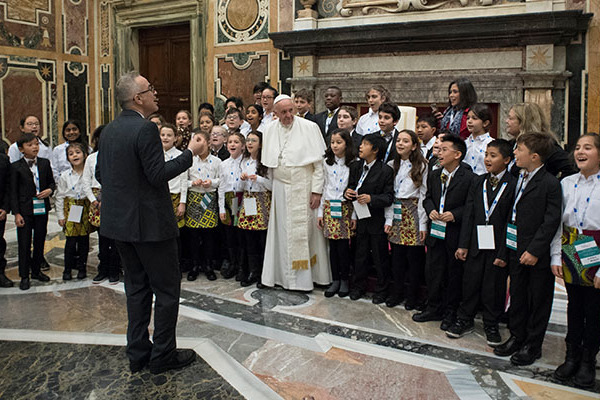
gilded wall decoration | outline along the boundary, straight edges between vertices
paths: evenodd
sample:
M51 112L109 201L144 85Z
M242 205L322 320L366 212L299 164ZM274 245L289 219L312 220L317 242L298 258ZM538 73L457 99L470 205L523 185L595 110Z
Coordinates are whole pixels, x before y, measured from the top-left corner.
M107 2L103 1L100 5L99 19L100 41L100 53L102 57L106 57L110 55L110 8Z
M469 5L469 0L435 0L431 1L425 0L342 0L340 14L345 17L356 15L357 10L366 15L372 11L388 13L398 13L412 11L427 11L437 9L450 4L459 2L460 6L465 7ZM478 5L487 6L491 6L494 0L476 0Z
M217 18L217 28L215 32L217 44L222 44L263 40L268 40L269 22L269 0L219 0L216 8Z
M87 64L76 62L64 62L64 111L65 119L74 119L80 122L82 129L82 134L86 139L88 135L89 119L89 95L88 72L88 68Z
M89 21L88 14L88 4L87 0L63 0L63 13L62 17L63 27L63 52L69 54L84 55L88 55L88 25Z
M5 0L0 2L0 46L21 47L30 49L55 50L55 42L54 9L50 0Z

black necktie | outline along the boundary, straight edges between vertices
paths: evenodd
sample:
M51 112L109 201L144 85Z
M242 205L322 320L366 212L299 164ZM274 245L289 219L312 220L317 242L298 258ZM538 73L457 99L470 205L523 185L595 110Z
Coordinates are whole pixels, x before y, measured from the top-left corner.
M35 160L27 160L27 163L30 169L35 165Z

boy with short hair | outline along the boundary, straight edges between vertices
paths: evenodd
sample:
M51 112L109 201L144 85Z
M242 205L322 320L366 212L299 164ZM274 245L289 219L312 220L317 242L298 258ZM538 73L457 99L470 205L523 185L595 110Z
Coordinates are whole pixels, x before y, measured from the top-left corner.
M314 121L314 115L310 111L313 100L313 96L312 92L304 88L299 90L294 93L294 104L297 116L302 117L306 119Z
M475 176L467 200L464 212L458 250L456 252L456 258L465 262L464 267L462 300L458 309L456 322L446 331L447 337L458 338L473 331L475 318L480 301L483 308L484 329L488 345L494 347L501 344L501 338L498 327L499 320L504 310L508 270L505 262L496 257L498 252L504 245L507 218L513 204L516 180L506 169L511 160L512 146L507 140L499 139L488 143L484 161L487 174Z
M426 114L418 117L416 125L416 131L417 135L421 141L421 150L424 156L428 161L432 158L433 152L433 145L435 144L437 129L437 119L431 114Z
M387 144L384 153L383 161L387 164L389 161L394 159L396 152L396 141L398 134L398 132L395 127L399 120L400 120L401 114L396 104L389 102L384 102L379 108L378 118L380 130L379 132L380 136L384 138Z
M368 206L370 217L357 220L356 210L352 218L352 225L356 225L356 256L353 287L350 293L351 300L358 300L365 294L366 290L369 267L367 262L370 252L377 272L377 282L375 292L373 296L373 303L378 304L385 302L387 293L388 257L388 246L384 229L385 221L384 209L391 205L394 199L394 173L392 168L382 162L383 156L386 146L384 139L379 134L369 134L364 137L359 148L359 156L362 160L351 163L348 187L343 195L347 200Z
M511 337L502 345L497 347L493 352L499 356L511 356L511 362L516 365L530 365L540 358L542 345L552 308L555 279L550 267L551 258L550 245L560 225L562 212L562 190L558 179L546 170L544 163L554 150L554 140L548 133L527 133L517 137L517 146L514 151L516 165L521 169L516 187L515 198L509 214L505 245L497 257L509 264L511 306L509 312Z
M227 129L227 133L230 134L234 132L239 131L243 121L243 115L241 111L237 108L231 108L227 109L225 116L225 123L223 127Z
M50 207L49 197L54 191L56 187L49 160L37 156L39 151L39 145L37 137L30 133L24 133L17 141L18 148L25 156L11 165L11 208L17 228L20 286L20 290L28 290L30 286L30 273L32 278L46 283L51 279L40 270L43 260L44 244L47 230L48 214ZM33 256L31 252L32 235L33 237Z
M461 296L462 276L462 261L455 258L466 199L474 176L469 167L461 163L466 153L466 145L459 137L451 135L443 135L439 156L441 168L429 173L427 185L427 193L423 205L430 219L430 234L426 240L427 250L425 271L428 290L428 302L425 311L412 315L415 322L442 321L440 328L445 331L454 323Z

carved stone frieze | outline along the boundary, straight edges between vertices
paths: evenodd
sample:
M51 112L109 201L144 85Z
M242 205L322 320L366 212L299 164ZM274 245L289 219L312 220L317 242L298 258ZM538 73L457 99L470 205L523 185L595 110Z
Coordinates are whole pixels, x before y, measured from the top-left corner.
M437 9L448 4L458 2L460 6L465 7L469 5L469 0L435 0L431 1L425 0L343 0L341 4L340 15L344 17L354 16L356 11L360 11L364 16L375 10L382 11L386 13L398 13L410 11L427 11ZM494 0L477 0L478 5L485 6L491 6Z

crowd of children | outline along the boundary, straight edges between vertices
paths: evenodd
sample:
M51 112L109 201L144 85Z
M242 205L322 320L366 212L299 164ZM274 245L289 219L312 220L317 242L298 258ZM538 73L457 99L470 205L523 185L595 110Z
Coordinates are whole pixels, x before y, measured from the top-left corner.
M323 160L325 178L317 222L328 241L332 283L323 294L357 300L372 290L372 303L395 307L403 303L415 322L441 321L440 328L449 338L459 338L474 330L474 318L481 309L486 340L497 356L510 356L514 365L530 365L541 356L542 344L552 309L555 275L565 280L569 299L566 361L556 371L555 378L589 388L595 381L595 359L600 347L600 249L600 202L596 188L600 180L600 140L598 134L585 134L578 140L574 155L577 171L543 122L544 118L525 120L519 113L523 108L532 116L540 107L526 103L512 107L506 127L513 141L491 138L492 113L486 105L476 103L476 95L469 81L459 80L449 84L449 108L418 117L416 132L396 129L401 113L386 89L375 85L365 93L370 112L359 118L356 108L336 103L329 113L336 115L335 128L330 130L332 117L325 116L327 147ZM157 124L166 161L177 157L196 135L203 148L189 170L169 182L174 214L180 229L179 253L181 269L192 282L202 273L209 280L217 280L216 269L224 279L235 278L244 287L256 284L261 288L261 274L271 200L272 172L261 164L262 132L273 116L273 99L279 94L271 86L257 85L255 100L259 103L244 107L239 98L228 99L223 121L218 125L212 104L201 104L195 130L190 111L180 110L173 126L157 114L149 118ZM10 171L9 198L1 201L0 220L11 208L18 231L20 289L30 289L29 279L50 280L40 269L51 195L55 195L58 222L66 234L64 280L70 280L75 269L79 280L85 278L90 235L101 223L101 187L94 177L96 157L80 139L79 124L68 120L63 130L66 143L55 149L52 163L42 156L38 135L24 130L16 145L23 157L8 167L0 163L1 179ZM118 282L120 266L112 240L100 236L100 265L94 282ZM297 118L313 118L309 110L313 97L309 90L296 92ZM499 324L504 314L508 314L510 338L500 337ZM92 142L95 151L101 136L101 126L93 133ZM328 88L341 99L341 90ZM375 282L370 286L369 276L374 272ZM5 286L5 275L0 273L0 283Z

